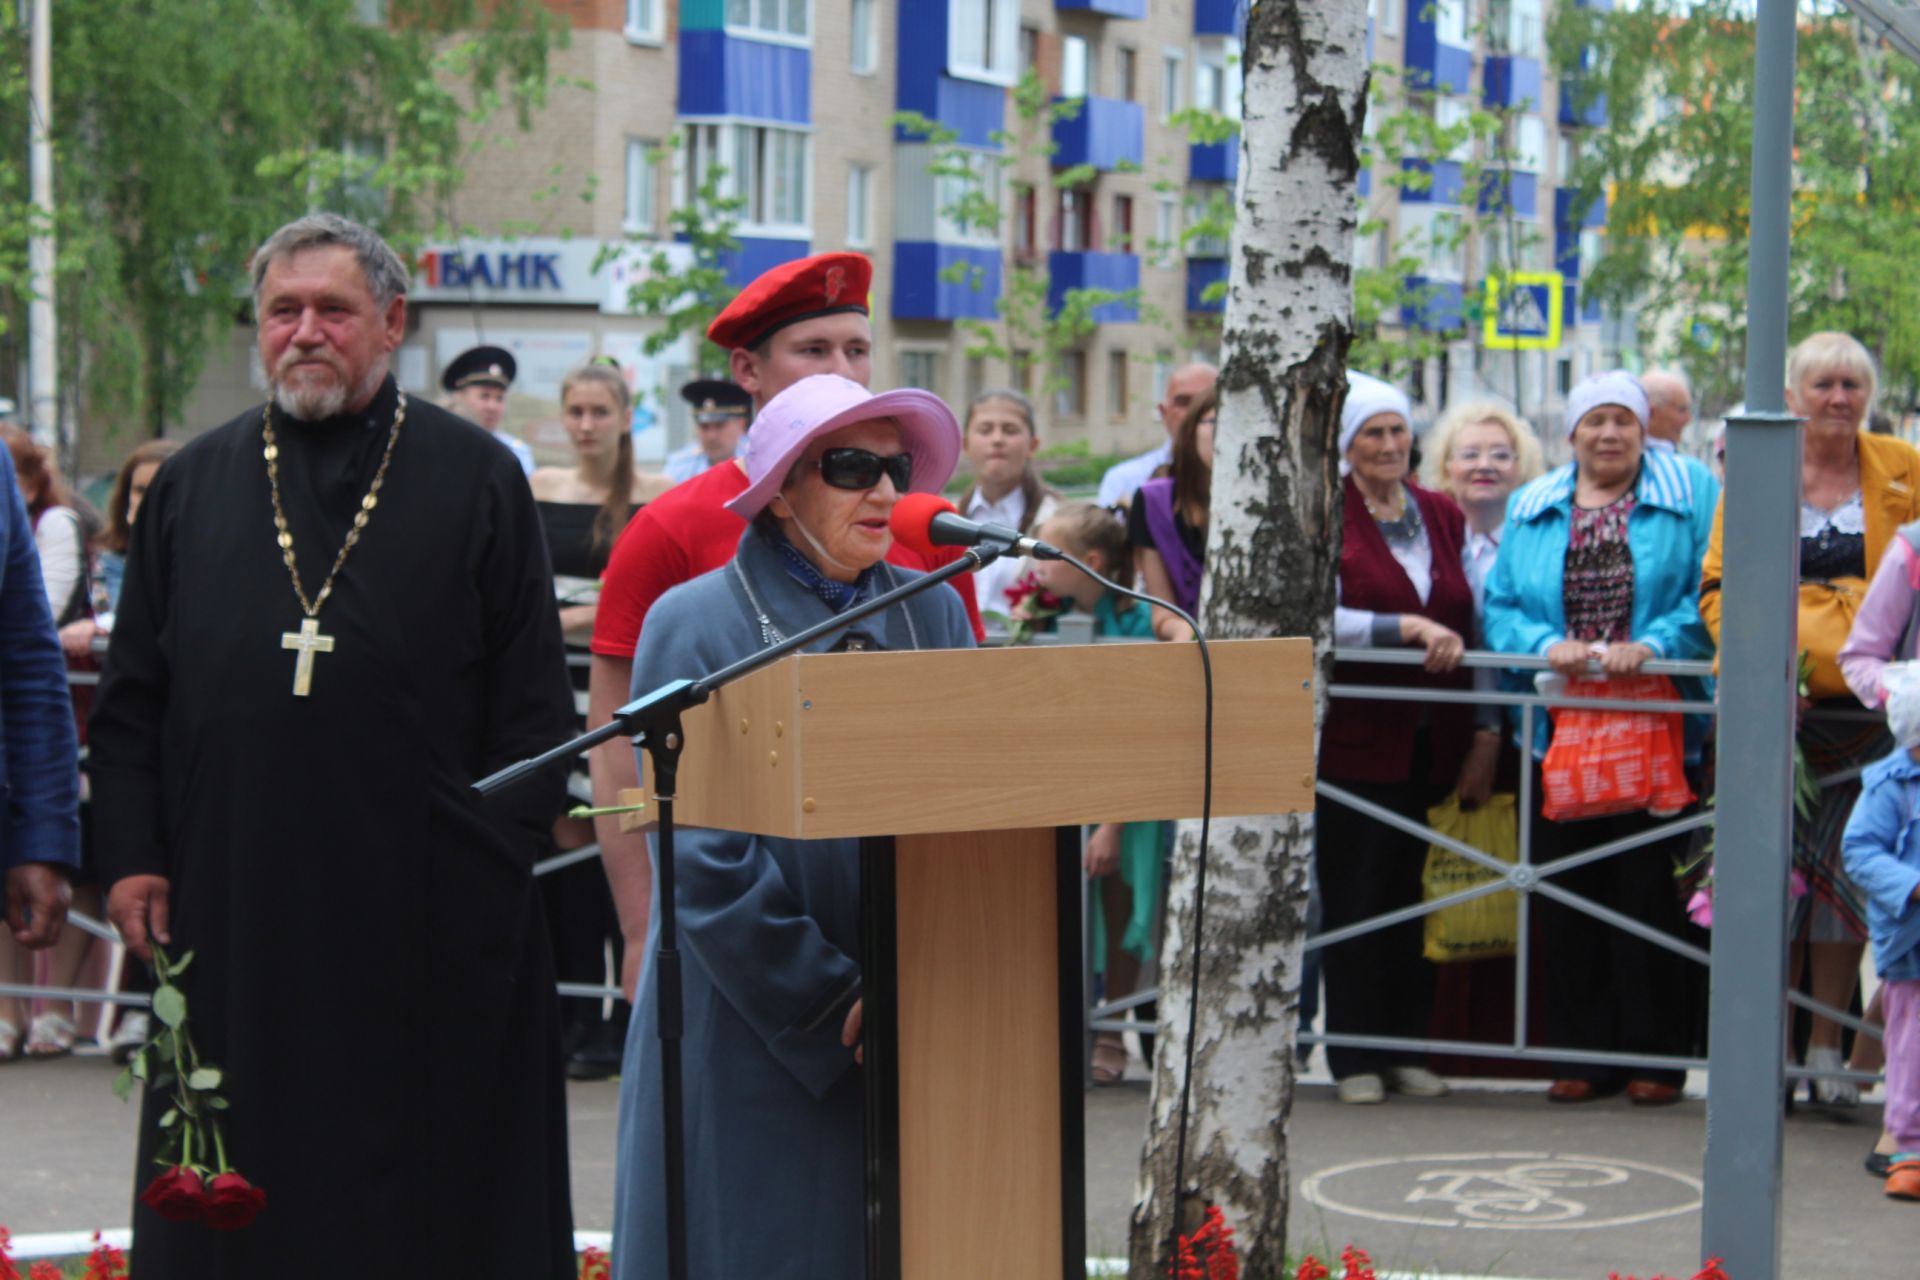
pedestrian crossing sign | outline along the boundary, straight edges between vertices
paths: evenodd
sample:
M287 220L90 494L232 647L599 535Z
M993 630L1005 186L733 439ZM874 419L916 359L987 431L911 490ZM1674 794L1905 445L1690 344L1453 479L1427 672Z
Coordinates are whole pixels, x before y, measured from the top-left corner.
M1483 343L1489 349L1506 350L1555 349L1561 344L1563 324L1564 276L1556 272L1519 272L1489 277L1485 283L1485 297Z

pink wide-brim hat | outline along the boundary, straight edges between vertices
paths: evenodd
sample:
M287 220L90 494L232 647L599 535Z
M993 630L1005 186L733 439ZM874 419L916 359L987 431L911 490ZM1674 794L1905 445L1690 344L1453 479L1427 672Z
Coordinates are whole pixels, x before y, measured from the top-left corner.
M938 396L920 389L902 389L876 394L838 374L817 374L799 380L771 399L751 423L744 460L749 488L724 505L743 519L752 520L778 492L797 461L814 440L851 425L887 418L896 425L903 451L913 457L911 491L940 493L956 469L962 446L962 430L952 410Z

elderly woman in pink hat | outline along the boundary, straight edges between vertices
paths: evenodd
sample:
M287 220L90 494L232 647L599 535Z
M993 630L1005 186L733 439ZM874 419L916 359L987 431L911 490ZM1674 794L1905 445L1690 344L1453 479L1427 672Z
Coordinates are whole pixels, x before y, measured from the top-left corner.
M861 993L858 842L852 839L797 841L715 830L680 830L675 838L680 940L683 951L689 1252L705 1275L864 1275L863 1088L858 1062ZM750 485L728 507L749 521L733 561L662 596L649 615L633 665L635 691L716 670L917 576L883 561L891 542L888 517L903 493L939 492L954 471L963 437L955 416L937 396L916 389L873 395L848 379L826 373L802 379L768 402L753 425L744 461ZM658 1022L653 985L643 980L629 1034L622 1084L613 1269L624 1280L664 1276ZM973 635L957 594L936 588L904 601L812 646L816 650L969 648ZM873 786L911 785L896 762L874 760Z

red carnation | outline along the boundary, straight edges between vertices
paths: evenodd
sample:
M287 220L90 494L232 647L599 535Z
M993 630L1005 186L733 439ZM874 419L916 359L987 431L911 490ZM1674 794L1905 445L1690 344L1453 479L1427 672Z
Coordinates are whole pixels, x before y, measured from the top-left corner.
M207 1204L203 1185L198 1173L181 1166L175 1166L158 1175L139 1196L141 1200L166 1220L184 1222L201 1220L207 1213Z
M261 1188L251 1185L241 1174L229 1172L217 1176L211 1184L210 1199L206 1212L208 1226L221 1230L238 1230L250 1224L266 1206L266 1194Z

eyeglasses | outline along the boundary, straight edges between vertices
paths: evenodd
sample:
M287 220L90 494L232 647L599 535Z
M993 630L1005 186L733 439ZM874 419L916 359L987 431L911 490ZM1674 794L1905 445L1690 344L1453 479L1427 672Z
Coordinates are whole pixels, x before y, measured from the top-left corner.
M816 464L826 484L839 489L859 491L874 488L884 475L890 478L896 491L902 493L908 492L912 473L912 455L905 453L883 456L861 448L835 448L824 451Z
M1467 448L1456 451L1453 456L1456 461L1470 465L1477 464L1483 460L1495 466L1502 466L1510 464L1515 461L1516 454L1511 450L1496 447L1485 451L1475 448Z

